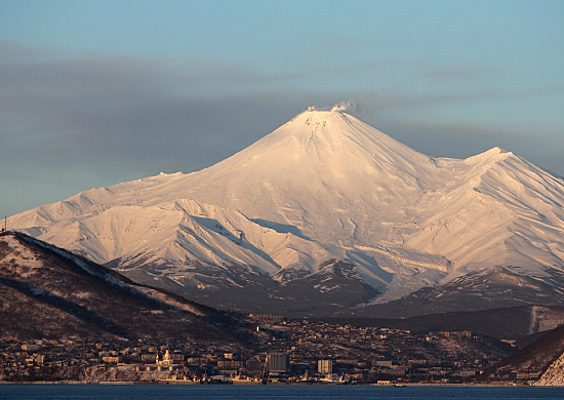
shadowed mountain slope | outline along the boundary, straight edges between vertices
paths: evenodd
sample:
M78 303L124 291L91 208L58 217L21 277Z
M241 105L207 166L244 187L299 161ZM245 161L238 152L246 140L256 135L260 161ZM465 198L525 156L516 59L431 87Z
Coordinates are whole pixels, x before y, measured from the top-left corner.
M564 355L564 325L542 334L532 343L513 355L496 367L495 373L499 375L515 375L521 373L532 373L541 374L547 370L551 365L559 360ZM547 377L545 384L557 384L558 378L560 379L560 386L564 381L561 377Z
M85 338L147 338L163 341L173 338L217 340L241 342L250 338L245 320L237 315L212 309L160 290L136 284L118 273L81 257L23 234L10 232L0 235L0 316L1 334L3 338L59 338L73 336Z

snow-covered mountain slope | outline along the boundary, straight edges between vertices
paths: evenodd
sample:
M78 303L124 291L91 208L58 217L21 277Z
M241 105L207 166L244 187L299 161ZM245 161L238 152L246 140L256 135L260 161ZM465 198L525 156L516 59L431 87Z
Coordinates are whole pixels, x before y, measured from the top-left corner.
M405 241L407 246L434 253L443 254L455 263L461 272L471 267L487 267L493 265L513 265L537 267L541 265L561 268L563 264L564 248L564 188L562 180L556 178L513 153L494 148L482 154L463 160L436 160L440 168L451 170L450 180L438 191L426 193L420 205L429 205L423 213L426 217L418 230Z
M550 364L535 384L539 386L564 386L564 352L563 350L558 358Z
M354 276L381 294L377 301L389 300L471 271L503 265L520 266L524 272L544 273L547 267L562 270L564 266L564 182L517 156L497 148L464 160L428 157L402 144L353 116L343 112L307 110L242 151L211 167L192 173L162 174L152 177L80 193L64 201L43 206L11 217L8 222L11 227L124 270L139 279L167 279L167 285L205 289L237 285L244 286L261 274L284 286L294 280L319 275L320 267L333 259L354 266ZM313 291L323 287L312 283Z
M317 273L319 266L329 260L345 261L356 267L356 272L363 280L381 292L407 275L415 288L431 284L442 277L448 268L448 261L442 257L423 254L415 251L390 250L380 246L368 247L340 247L319 242L287 232L281 233L253 222L238 211L200 203L186 199L154 205L141 206L137 205L93 206L89 215L81 215L79 203L94 203L91 198L81 195L73 199L45 207L41 213L31 214L23 218L42 219L43 227L28 230L41 239L118 268L124 273L143 281L166 278L182 287L170 287L182 292L182 288L201 289L235 286L241 287L256 279L257 274L269 276L275 281L283 283ZM408 290L408 286L396 290ZM50 225L43 221L53 221Z

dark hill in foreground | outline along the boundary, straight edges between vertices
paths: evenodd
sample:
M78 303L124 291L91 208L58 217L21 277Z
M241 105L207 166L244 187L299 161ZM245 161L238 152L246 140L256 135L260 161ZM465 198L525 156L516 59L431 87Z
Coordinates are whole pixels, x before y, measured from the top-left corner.
M157 289L136 284L124 276L81 257L23 234L9 231L0 235L0 339L61 338L72 336L94 340L124 338L133 339L142 338L161 341L183 338L187 340L194 339L219 340L226 342L241 342L251 338L245 320L237 315L209 308Z
M492 371L490 371L490 376L496 376L500 379L514 378L529 379L535 380L544 373L547 369L552 364L564 354L564 325L538 336L536 340L505 360ZM540 384L562 384L562 376L557 376L550 379L541 379Z

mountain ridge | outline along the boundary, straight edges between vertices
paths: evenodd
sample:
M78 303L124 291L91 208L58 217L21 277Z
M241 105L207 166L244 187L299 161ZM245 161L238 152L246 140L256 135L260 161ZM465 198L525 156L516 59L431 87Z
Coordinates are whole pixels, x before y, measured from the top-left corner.
M180 286L180 291L215 289L225 285L244 285L260 276L269 277L283 286L297 277L315 276L327 260L337 260L353 266L355 278L372 287L376 293L371 301L382 302L397 299L426 286L435 286L480 269L501 266L519 266L523 273L539 273L550 277L552 268L560 272L564 267L564 210L564 183L520 157L497 147L467 159L432 158L414 150L345 112L308 110L298 115L253 144L221 162L196 172L164 174L80 193L64 201L43 206L9 218L10 226L145 279L170 279ZM231 270L242 271L241 279L234 277ZM319 290L319 282L307 290Z

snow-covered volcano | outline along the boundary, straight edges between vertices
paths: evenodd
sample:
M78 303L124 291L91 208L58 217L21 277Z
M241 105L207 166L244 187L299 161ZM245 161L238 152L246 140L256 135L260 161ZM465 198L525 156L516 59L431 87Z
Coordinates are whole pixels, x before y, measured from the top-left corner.
M307 110L247 148L221 162L198 172L167 174L83 192L64 201L36 208L9 218L10 226L120 269L136 279L154 281L181 292L242 288L259 283L272 295L275 281L279 290L308 282L310 289L326 295L339 293L348 285L362 285L362 301L385 301L478 269L505 266L519 267L521 273L547 275L551 269L564 270L564 182L510 152L495 148L464 160L428 157L404 145L353 116L343 112ZM277 292L280 299L297 295Z

